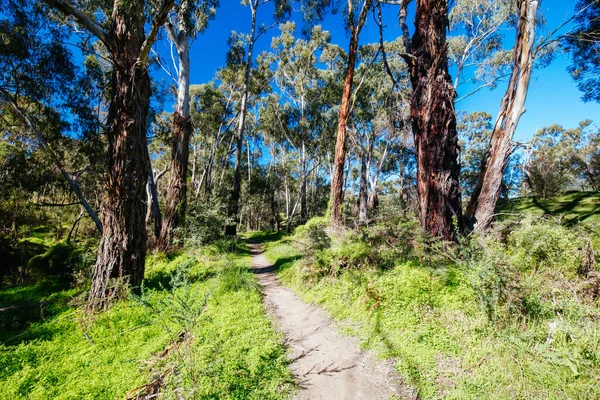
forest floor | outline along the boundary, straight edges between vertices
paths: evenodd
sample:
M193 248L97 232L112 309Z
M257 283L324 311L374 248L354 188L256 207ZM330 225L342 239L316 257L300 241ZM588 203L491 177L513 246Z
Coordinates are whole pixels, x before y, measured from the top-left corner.
M282 285L275 274L275 267L264 257L261 244L249 242L252 255L252 264L263 290L265 304L280 331L284 334L286 346L289 350L290 368L299 387L298 398L303 399L388 399L392 397L415 398L414 392L404 385L394 369L393 362L376 359L372 353L361 349L352 338L339 334L327 312L313 305L306 304L289 289Z

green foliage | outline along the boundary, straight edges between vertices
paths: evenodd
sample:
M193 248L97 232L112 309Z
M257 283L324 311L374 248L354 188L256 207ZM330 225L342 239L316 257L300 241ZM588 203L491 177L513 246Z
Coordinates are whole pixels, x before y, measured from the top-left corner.
M546 222L539 222L525 221L520 228L515 230L510 234L508 247L511 251L513 258L512 263L523 271L540 270L561 272L567 276L573 277L581 263L582 256L581 251L584 245L584 239L579 232L560 225L550 219Z
M226 207L223 202L216 201L212 203L200 203L195 202L190 205L186 213L185 228L185 237L188 246L199 246L220 240L223 236L225 221L225 213Z
M329 226L329 221L327 217L313 217L303 225L299 226L295 231L297 236L305 239L307 248L310 251L319 251L331 247L331 240L325 229Z
M586 283L576 276L577 266L581 259L581 243L586 241L581 230L568 228L551 221L525 221L518 224L499 225L495 231L485 236L462 238L459 245L437 244L419 233L406 221L373 227L354 238L332 239L332 248L349 259L373 247L384 254L386 245L393 248L405 237L409 237L411 251L401 251L392 266L383 269L368 267L337 269L338 257L294 260L301 253L290 245L300 238L283 239L267 246L265 256L271 261L282 266L279 277L306 301L321 304L338 320L342 329L358 337L364 346L395 360L397 370L422 398L476 399L481 398L594 398L599 396L596 371L600 366L600 336L595 319L599 312L597 300L586 294ZM316 269L320 262L321 274L306 275L307 266Z
M226 257L221 263L216 276L217 282L217 291L224 292L247 291L252 292L256 292L260 291L260 287L251 271L245 266L237 264L234 258L230 257Z
M91 276L91 268L95 261L95 252L91 248L80 246L76 246L70 243L63 242L59 242L48 249L45 253L35 256L28 261L27 267L28 273L44 277L54 276L71 281L78 276L83 278Z
M28 302L36 302L41 305L42 319L13 326L3 324L0 351L0 384L3 396L35 399L98 398L123 398L128 393L142 393L146 383L157 380L161 383L156 387L164 398L281 399L289 396L292 386L281 338L273 329L265 316L260 294L253 290L238 290L244 285L221 285L220 270L225 267L249 265L250 258L246 256L231 256L224 261L221 256L207 255L200 251L195 254L188 251L170 256L159 254L148 257L147 272L142 295L117 302L106 312L89 315L67 302L77 291L60 291L60 286L23 286L0 291L0 308L25 306L35 310Z
M572 64L569 69L570 73L578 84L579 89L583 92L583 100L600 102L600 70L600 58L599 54L600 42L600 10L600 2L597 0L578 0L575 10L580 10L575 17L576 25L575 29L563 37L563 44L573 54Z

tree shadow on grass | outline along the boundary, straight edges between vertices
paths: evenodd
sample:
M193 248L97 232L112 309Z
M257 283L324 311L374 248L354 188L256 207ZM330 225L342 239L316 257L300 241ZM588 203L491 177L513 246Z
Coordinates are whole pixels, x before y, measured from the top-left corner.
M282 271L292 266L295 261L296 261L303 257L299 255L295 256L279 258L275 263L270 266L266 267L259 268L255 268L255 273L260 274L273 272Z
M56 280L41 282L35 285L21 286L16 286L0 291L0 343L8 345L16 345L24 341L40 337L47 339L51 331L37 328L31 331L29 329L32 324L43 320L50 319L72 308L69 304L74 295L74 291L66 291L68 284Z
M276 241L280 240L288 234L284 231L277 232L259 232L261 233L251 235L248 240L249 243L263 244L267 242Z

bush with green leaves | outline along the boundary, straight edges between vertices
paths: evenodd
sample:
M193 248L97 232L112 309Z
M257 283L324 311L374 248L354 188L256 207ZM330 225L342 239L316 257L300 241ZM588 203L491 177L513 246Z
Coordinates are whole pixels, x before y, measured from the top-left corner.
M216 275L216 290L220 293L224 292L247 291L260 291L260 287L253 274L248 268L247 266L243 266L236 263L234 258L230 255L226 255L223 260L219 264L218 271Z
M56 277L70 281L74 281L81 284L86 281L91 275L91 269L94 264L96 255L91 244L84 243L77 246L71 243L65 242L60 242L48 248L43 254L35 256L28 261L27 266L27 272L33 276L42 278L51 277Z
M508 245L514 264L519 266L522 271L540 270L559 271L573 278L582 260L581 250L585 243L582 237L577 230L563 226L551 220L543 220L537 221L525 220L520 227L514 230L509 236Z
M214 201L213 203L205 202L191 202L186 213L185 227L183 229L185 233L181 236L186 238L186 244L189 246L198 246L210 243L223 237L226 220L226 204L222 201Z

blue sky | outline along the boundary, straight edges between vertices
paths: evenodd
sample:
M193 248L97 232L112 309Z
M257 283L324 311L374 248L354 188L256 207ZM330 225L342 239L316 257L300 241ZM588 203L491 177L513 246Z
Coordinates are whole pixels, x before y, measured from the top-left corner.
M591 119L598 125L600 121L600 103L582 103L581 95L566 69L570 62L569 55L559 53L549 67L534 71L526 106L527 111L521 119L515 140L528 140L538 128L556 123L568 127L575 127L580 120ZM214 20L210 22L209 28L194 42L191 52L191 84L198 84L210 81L219 67L224 66L227 49L227 40L232 30L242 33L248 33L250 26L250 9L236 0L221 0L221 5ZM501 82L496 89L492 91L485 89L459 103L456 111L485 111L495 117L507 84ZM552 0L543 0L540 9L547 21L546 30L551 31L558 27L572 15L576 1ZM332 34L332 42L347 50L348 39L343 27L342 14L327 16L321 25ZM384 7L385 40L392 40L400 35L397 18L397 7ZM361 44L379 42L379 35L377 26L370 15L360 37ZM256 46L256 54L269 48L272 37L280 32L275 28L260 38ZM271 7L267 5L259 9L258 20L270 24ZM165 44L158 43L158 50L165 55ZM507 32L509 42L513 41L514 29ZM292 19L300 22L299 13L294 13ZM408 16L414 16L414 2Z

